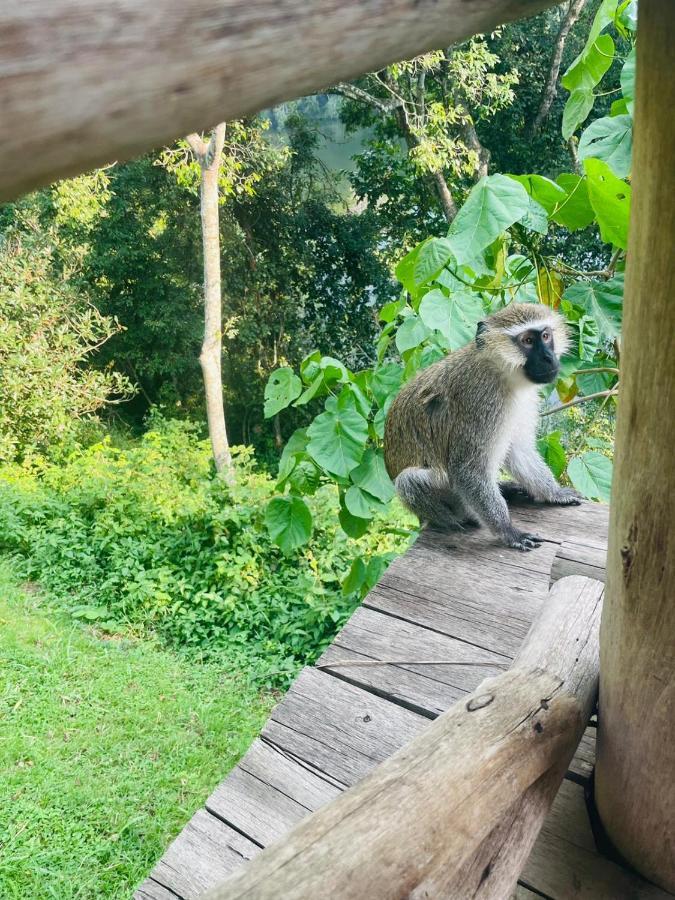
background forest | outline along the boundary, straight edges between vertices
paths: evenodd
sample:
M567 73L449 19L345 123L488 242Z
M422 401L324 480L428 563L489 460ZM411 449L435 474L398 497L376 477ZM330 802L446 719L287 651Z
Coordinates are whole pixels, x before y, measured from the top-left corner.
M572 0L535 18L360 78L227 126L217 169L222 311L219 358L230 461L215 468L199 359L204 327L204 264L199 190L205 174L194 139L64 182L0 208L0 556L6 596L0 653L8 673L1 695L0 803L14 809L9 832L0 838L0 894L4 897L123 897L144 874L167 842L260 727L272 695L323 649L391 559L416 537L416 523L394 500L381 452L384 417L397 391L415 372L472 339L481 317L511 301L547 303L565 313L574 342L558 382L545 397L540 450L555 475L592 499L609 499L630 182L636 4L632 0ZM120 759L102 786L96 773L118 752ZM94 874L75 886L71 872L86 863Z

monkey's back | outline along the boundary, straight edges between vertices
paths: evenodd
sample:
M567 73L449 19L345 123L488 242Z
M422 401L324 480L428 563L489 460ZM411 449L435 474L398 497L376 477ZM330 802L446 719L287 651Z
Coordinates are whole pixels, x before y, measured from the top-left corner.
M470 447L475 433L484 433L484 429L497 423L476 422L476 410L482 407L477 391L490 391L503 375L472 345L468 345L420 372L403 387L393 402L387 415L384 438L385 464L390 477L394 479L403 469L413 466L445 469L451 460L454 446Z

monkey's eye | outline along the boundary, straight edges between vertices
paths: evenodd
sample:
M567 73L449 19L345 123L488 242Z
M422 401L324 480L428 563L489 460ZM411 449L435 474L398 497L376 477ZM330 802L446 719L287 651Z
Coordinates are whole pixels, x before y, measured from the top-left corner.
M550 343L550 342L552 338L551 332L546 330L542 332L542 340L546 343Z
M533 345L534 341L533 337L530 335L524 335L521 339L521 341L524 345L531 346Z

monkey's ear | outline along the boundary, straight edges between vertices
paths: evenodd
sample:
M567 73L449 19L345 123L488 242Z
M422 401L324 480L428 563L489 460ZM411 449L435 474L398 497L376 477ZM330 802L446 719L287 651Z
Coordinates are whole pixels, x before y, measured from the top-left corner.
M481 347L483 342L481 338L483 334L488 331L488 327L485 321L481 321L477 323L476 336L476 342L477 346Z

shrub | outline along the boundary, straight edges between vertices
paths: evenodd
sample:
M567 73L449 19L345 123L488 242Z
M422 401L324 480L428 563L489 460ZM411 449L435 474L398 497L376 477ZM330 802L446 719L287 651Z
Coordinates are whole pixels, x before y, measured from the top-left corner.
M278 681L316 657L352 611L359 596L340 587L357 552L370 555L371 583L387 561L405 545L405 514L397 512L399 528L382 527L357 542L347 537L338 524L338 506L334 488L324 487L309 501L314 524L312 540L299 550L284 553L273 542L265 523L265 506L274 493L273 478L258 469L249 449L235 448L235 476L231 484L212 475L209 446L189 423L158 420L137 445L116 448L109 439L73 453L58 465L44 460L0 469L0 547L15 557L24 577L40 581L75 616L113 630L122 622L154 631L170 643L209 655L226 646L268 681Z

